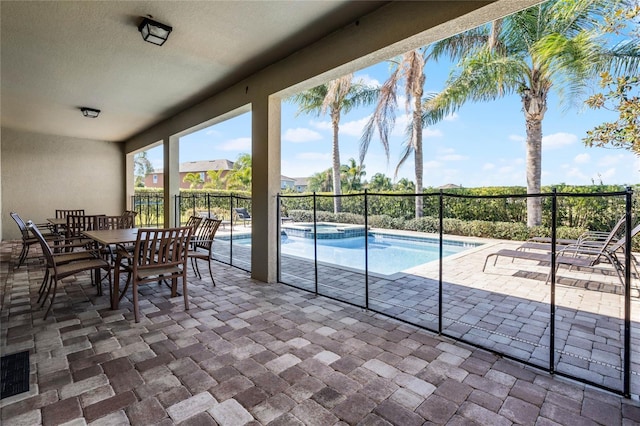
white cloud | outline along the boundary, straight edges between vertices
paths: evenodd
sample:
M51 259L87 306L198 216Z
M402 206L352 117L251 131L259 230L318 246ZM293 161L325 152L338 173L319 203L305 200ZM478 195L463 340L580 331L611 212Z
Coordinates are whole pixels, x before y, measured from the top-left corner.
M249 137L240 138L232 139L225 141L216 147L218 149L224 151L247 151L251 149L251 138Z
M363 134L363 130L366 124L369 120L371 116L367 116L362 118L358 120L348 121L350 122L341 123L339 127L339 133L359 137Z
M572 167L566 172L566 176L572 178L576 178L582 181L588 181L590 180L588 176L587 175L583 173L581 169L576 167Z
M443 135L442 131L439 130L439 129L427 128L423 130L423 138L442 137Z
M296 128L294 129L288 129L282 136L282 140L290 142L299 143L314 141L322 139L322 135L312 130L305 128Z
M606 167L616 165L620 163L620 162L624 160L624 155L620 154L616 155L607 155L601 158L601 159L598 163L599 166Z
M495 168L495 164L491 163L485 163L482 168L482 170L491 170Z
M498 173L501 174L508 174L513 172L514 171L514 167L512 166L503 166L498 169Z
M373 86L380 86L381 84L378 80L372 77L367 74L364 74L355 78L355 81L360 83L363 84Z
M424 163L424 169L436 169L441 167L443 165L438 161L432 160Z
M594 179L598 184L601 180L606 184L612 183L612 179L615 177L616 173L616 168L611 168L604 171L605 172L598 173L598 179Z
M508 139L513 141L520 142L525 142L526 140L526 138L520 135L519 135L512 134L508 136Z
M332 126L330 121L321 121L309 120L309 125L317 129L322 130L332 130Z
M213 136L220 136L222 133L212 128L209 128L205 133L206 135Z
M459 115L456 112L452 112L454 113L448 115L443 118L444 121L456 121L459 119Z
M543 137L542 140L542 144L545 149L555 149L564 147L570 145L574 144L578 139L576 135L574 134L563 132L559 132Z
M579 154L574 158L574 162L580 164L582 164L589 163L591 158L589 154L587 153L581 153L583 154Z

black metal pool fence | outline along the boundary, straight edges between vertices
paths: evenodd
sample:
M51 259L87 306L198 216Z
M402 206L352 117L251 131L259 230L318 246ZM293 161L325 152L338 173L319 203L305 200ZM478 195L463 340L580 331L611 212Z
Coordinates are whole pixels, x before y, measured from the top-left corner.
M340 195L342 212L332 213L336 196L327 194L277 194L277 222L279 227L288 220L303 220L313 227L314 255L312 261L282 254L278 240L278 282L378 313L490 351L504 357L628 397L640 394L640 354L631 348L639 346L631 334L632 258L631 244L624 244L624 285L617 289L622 317L570 309L557 305L558 290L556 263L558 228L565 224L574 225L585 219L583 208L597 209L599 214L593 215L604 232L608 230L624 215L626 242L631 241L631 231L638 202L631 188L622 191L591 193L562 193L554 190L550 193L494 195L464 195L442 191L420 195L422 210L433 220L415 219L416 194L361 193ZM551 239L548 293L541 303L486 291L465 298L469 288L443 280L443 276L464 265L444 270L442 257L445 222L451 219L480 220L482 216L468 219L469 211L476 211L489 217L499 216L502 220L525 225L527 198L541 198L543 209L543 225ZM318 260L316 227L319 222L361 223L366 229L383 227L422 230L438 234L439 254L437 280L431 280L408 274L410 281L403 286L393 288L394 280L369 273L369 234L365 233L362 271L347 270ZM176 195L176 217L183 217L182 213L216 215L231 222L225 243L229 248L215 259L250 272L250 249L233 256L233 207L246 207L250 210L250 198L199 193ZM485 301L499 299L516 313L502 316L522 328L500 324L494 328L471 317L470 312L486 308ZM152 210L157 204L145 205L146 197L134 201L136 211ZM522 321L517 312L521 308L530 310L531 317ZM496 316L502 306L496 305L491 315ZM430 297L423 294L430 283Z

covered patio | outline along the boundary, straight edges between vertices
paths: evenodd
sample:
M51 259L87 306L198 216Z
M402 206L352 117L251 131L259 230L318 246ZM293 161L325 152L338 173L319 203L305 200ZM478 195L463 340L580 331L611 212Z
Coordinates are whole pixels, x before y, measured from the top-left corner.
M30 391L0 400L1 420L13 425L54 424L191 424L196 425L283 424L403 424L474 424L495 425L526 424L631 424L640 422L640 407L635 399L627 399L558 377L385 316L281 284L264 285L238 269L216 263L214 273L218 286L189 274L191 310L185 311L180 297L171 299L168 289L152 285L143 290L141 309L144 316L139 324L134 323L129 293L117 312L110 309L107 295L98 297L87 273L66 284L47 323L35 302L43 271L38 258L29 260L26 267L12 269L21 245L4 241L0 251L2 286L2 353L31 351ZM475 286L489 288L494 277L489 276Z
M399 314L401 321L347 304L359 277L328 269L321 274L328 299L291 286L307 288L310 280L299 274L284 280L292 286L277 283L277 194L280 190L280 102L291 94L537 3L533 1L333 2L0 2L2 53L2 138L0 142L0 301L0 354L29 353L29 390L0 400L0 422L13 425L224 424L377 424L628 424L640 422L640 411L636 399L626 399L529 367L403 322L416 311L406 303L413 296L393 286L408 283L374 280L376 310ZM127 299L116 312L109 308L108 294L98 297L87 273L70 279L59 292L57 305L45 323L35 300L44 273L41 261L34 258L15 270L21 243L9 213L14 210L27 220L42 222L57 208L84 208L90 213L118 214L132 206L134 154L154 146L164 146L164 226L175 223L180 137L250 110L252 115L252 245L245 258L252 273L217 264L214 273L218 286L189 274L191 310L184 311L180 298L171 299L165 289L149 286L141 298L142 321L136 325ZM527 288L516 273L480 280L468 270L454 269L456 285L474 283L473 304L447 311L452 333L486 318L472 310L489 308L478 295L482 287L499 283L513 292L495 301L506 307ZM150 15L175 27L170 39L162 48L143 42L137 29L140 18ZM85 118L79 110L86 105L103 110L98 118ZM426 269L407 284L417 286L434 279ZM289 265L301 274L312 274L308 264L292 261ZM421 326L432 326L433 315L427 313ZM514 351L531 341L520 337ZM529 334L544 341L544 334Z

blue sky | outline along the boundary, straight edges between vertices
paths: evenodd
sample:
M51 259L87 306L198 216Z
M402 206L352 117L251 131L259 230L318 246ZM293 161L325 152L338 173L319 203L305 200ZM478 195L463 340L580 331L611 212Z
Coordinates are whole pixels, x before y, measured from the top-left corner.
M526 185L525 164L525 126L519 96L511 95L496 101L464 105L458 112L432 127L423 130L424 168L424 185L435 187L450 183L466 187ZM561 184L587 185L592 183L617 184L640 184L640 158L627 151L585 147L582 140L588 130L605 121L615 119L615 114L605 111L593 111L583 106L582 99L577 99L572 107L561 104L552 88L543 127L542 185ZM282 174L289 177L306 177L331 167L332 132L328 116L296 115L297 105L285 101L282 106ZM236 160L240 153L250 153L250 112L182 138L180 142L180 162L221 159ZM388 162L378 139L373 138L365 162L366 179L370 179L375 173L383 173L395 180L394 173L401 151L407 117L404 108L404 98L399 98L396 125L390 142L391 148ZM350 158L359 159L359 141L362 130L372 111L373 105L343 115L339 128L341 164L346 164ZM425 92L435 92L441 90L449 71L448 65L427 64ZM382 83L389 76L389 65L384 62L355 73L355 77L371 83ZM397 179L405 177L414 181L414 162L412 156L398 172ZM155 168L162 168L162 149L156 147L147 154Z

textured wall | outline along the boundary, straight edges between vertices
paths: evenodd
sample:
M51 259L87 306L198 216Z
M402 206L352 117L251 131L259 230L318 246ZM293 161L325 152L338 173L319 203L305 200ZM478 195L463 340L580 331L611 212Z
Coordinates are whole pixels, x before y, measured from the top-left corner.
M87 214L120 214L125 208L125 158L122 144L117 143L84 139L78 139L25 132L6 128L1 128L1 142L0 167L2 187L1 195L2 233L2 240L21 238L18 229L9 215L10 211L15 211L26 221L43 222L47 218L55 216L55 209L77 209L84 208Z

